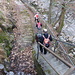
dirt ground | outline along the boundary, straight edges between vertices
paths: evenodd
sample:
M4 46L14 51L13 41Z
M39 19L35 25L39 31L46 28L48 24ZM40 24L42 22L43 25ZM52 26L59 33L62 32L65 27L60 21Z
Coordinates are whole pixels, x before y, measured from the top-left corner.
M29 74L30 73L32 75L36 75L36 73L34 67L34 63L32 55L32 46L31 46L33 38L32 36L33 36L32 28L32 24L30 19L30 15L24 5L19 1L19 3L17 0L13 0L9 3L11 4L13 8L13 12L16 12L12 15L14 15L13 18L18 22L16 23L17 29L14 29L14 33L15 39L14 38L15 41L14 46L11 52L11 55L9 57L11 62L9 63L11 63L10 66L10 70L14 71L15 72L20 72L18 71L22 72L26 72L24 73Z

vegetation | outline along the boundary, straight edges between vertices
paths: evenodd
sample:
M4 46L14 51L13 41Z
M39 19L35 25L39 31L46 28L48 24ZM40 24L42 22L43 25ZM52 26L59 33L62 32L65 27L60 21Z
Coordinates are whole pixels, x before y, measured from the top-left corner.
M12 48L11 41L13 40L10 40L10 36L9 38L8 32L12 32L12 27L7 27L2 25L5 21L5 17L4 19L3 14L0 10L0 27L2 30L0 33L0 43L4 43L4 48L7 54L8 57L10 55L10 51Z
M8 35L7 37L5 32L0 32L0 43L4 43L5 42L3 41L8 39Z
M33 53L34 65L37 72L37 75L45 75L44 71L43 71L41 66L38 62L35 56L36 52L35 51L31 52Z
M9 35L6 35L8 34L4 32L0 32L0 43L4 43L4 45L3 46L7 54L8 57L10 54L10 52L12 48L12 43L10 43L14 40L12 39L11 41Z
M5 44L4 48L7 54L8 57L10 54L11 49L12 51L12 44L8 41L10 40L4 40Z

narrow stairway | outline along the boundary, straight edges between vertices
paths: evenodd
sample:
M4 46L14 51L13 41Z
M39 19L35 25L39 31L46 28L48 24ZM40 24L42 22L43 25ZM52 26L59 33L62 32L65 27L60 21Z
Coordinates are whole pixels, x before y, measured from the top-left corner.
M71 72L75 68L70 64L68 62L61 58L52 51L51 52L47 52L47 54L45 55L43 53L40 53L40 50L38 55L38 59L37 59L37 53L38 53L37 43L34 44L33 47L36 52L36 58L40 65L41 65L42 68L46 75L68 75L70 71ZM75 75L75 71L72 72L70 75ZM52 52L52 53L51 52ZM54 54L55 54L55 55ZM66 64L67 63L67 64Z

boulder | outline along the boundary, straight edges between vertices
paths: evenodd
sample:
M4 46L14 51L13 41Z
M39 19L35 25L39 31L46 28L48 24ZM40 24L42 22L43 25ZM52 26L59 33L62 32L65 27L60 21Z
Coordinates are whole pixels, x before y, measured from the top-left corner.
M4 71L4 65L2 64L0 64L0 75L6 75Z
M11 71L7 74L10 75L14 75L14 72Z

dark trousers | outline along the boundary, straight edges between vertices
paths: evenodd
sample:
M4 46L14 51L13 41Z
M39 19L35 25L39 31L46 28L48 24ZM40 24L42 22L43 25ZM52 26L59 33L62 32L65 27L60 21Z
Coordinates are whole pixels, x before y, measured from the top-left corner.
M38 22L39 20L35 18L35 22Z
M44 47L44 54L47 54L47 51ZM47 49L49 47L48 45Z
M40 52L43 53L43 49L41 45L39 45L40 49Z

